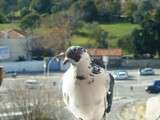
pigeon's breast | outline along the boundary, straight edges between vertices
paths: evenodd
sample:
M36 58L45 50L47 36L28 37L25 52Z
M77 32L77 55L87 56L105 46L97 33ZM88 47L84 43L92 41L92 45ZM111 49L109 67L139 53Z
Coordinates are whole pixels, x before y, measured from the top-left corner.
M87 117L88 118L94 116L95 113L96 115L97 110L101 111L102 114L104 110L104 99L106 91L105 86L102 82L98 81L98 79L92 83L87 82L92 80L90 77L90 80L86 80L76 81L76 83L74 89L71 93L70 106L71 111L78 116L83 116L83 115Z
M94 105L95 103L99 103L102 98L104 98L104 97L106 93L106 89L104 77L103 80L101 76L100 78L99 75L94 75L96 76L90 76L85 79L81 80L77 80L75 83L75 85L74 90L72 94L75 94L72 96L77 96L74 99L75 104L80 104L85 106L88 105Z

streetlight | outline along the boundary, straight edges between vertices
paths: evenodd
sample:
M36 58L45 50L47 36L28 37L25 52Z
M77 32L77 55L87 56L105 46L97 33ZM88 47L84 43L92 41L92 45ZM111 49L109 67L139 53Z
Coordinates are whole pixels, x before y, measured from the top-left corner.
M105 70L107 70L107 67L109 59L108 56L103 56L102 59L104 63L105 67Z
M49 76L50 69L49 71L50 68L50 65L52 61L57 60L55 61L59 61L59 59L57 58L64 56L64 53L62 51L61 53L53 57L52 56L48 62L47 67L47 76Z

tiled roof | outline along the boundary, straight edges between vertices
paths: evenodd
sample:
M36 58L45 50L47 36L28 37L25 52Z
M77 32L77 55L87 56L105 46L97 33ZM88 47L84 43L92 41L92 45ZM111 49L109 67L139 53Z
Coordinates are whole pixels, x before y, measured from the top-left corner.
M116 48L118 49L102 49L96 48L98 49L94 48L90 48L92 49L88 49L89 54L92 56L118 56L116 57L121 56L123 55L122 49Z
M12 30L4 31L0 31L0 38L9 38L14 39L21 38L25 38L26 34L23 32L19 30L13 29Z
M0 38L1 38L5 36L5 31L0 31Z

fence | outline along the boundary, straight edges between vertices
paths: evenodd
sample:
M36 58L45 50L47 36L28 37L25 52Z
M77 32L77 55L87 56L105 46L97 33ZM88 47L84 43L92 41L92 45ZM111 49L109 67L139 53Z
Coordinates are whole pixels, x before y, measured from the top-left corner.
M141 59L143 60L122 60L121 67L132 68L147 67L160 68L160 60L156 59L149 59L145 60Z
M25 61L21 62L2 62L1 61L0 66L3 66L4 67L4 71L7 73L14 72L43 72L44 70L44 61Z

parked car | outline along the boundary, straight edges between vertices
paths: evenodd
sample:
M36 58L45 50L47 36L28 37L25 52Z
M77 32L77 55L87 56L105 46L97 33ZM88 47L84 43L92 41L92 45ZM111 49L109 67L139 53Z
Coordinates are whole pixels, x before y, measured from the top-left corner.
M148 88L144 89L147 91L145 92L152 93L160 93L160 80L155 80L153 84L146 87Z
M124 80L129 78L128 73L126 70L118 70L114 71L112 75L113 75L114 79L119 80Z
M142 75L154 75L155 73L153 69L154 68L140 68L139 70L139 74Z
M28 79L30 80L26 80L25 83L25 87L29 89L36 89L41 87L41 85L39 81L32 79Z

